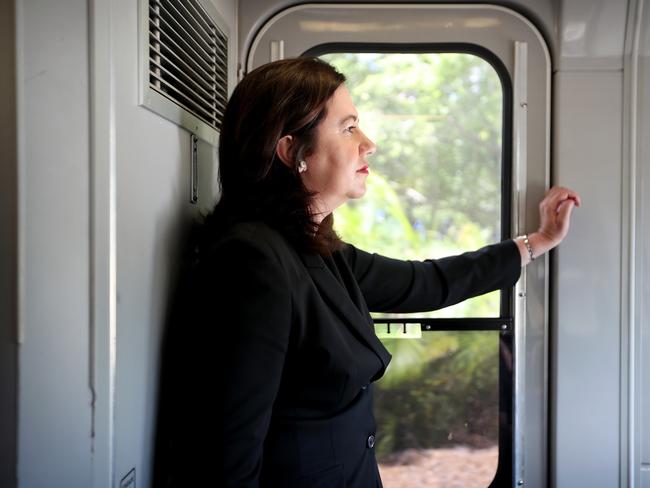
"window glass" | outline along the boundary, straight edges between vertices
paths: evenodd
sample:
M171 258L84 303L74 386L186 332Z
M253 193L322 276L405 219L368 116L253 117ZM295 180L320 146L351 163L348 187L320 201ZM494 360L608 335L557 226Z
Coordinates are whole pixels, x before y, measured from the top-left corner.
M361 117L360 126L377 144L379 150L371 157L366 197L350 202L335 212L335 228L344 239L365 250L399 258L418 259L442 257L474 249L500 240L501 192L502 87L496 71L488 62L475 55L456 53L335 53L320 56L346 74L348 87ZM499 291L439 311L419 316L446 317L499 317Z
M335 211L335 228L344 240L365 250L403 259L425 259L453 255L501 240L503 90L497 73L489 63L476 55L456 53L335 53L321 56L347 76L347 84L361 117L360 126L377 145L378 151L369 159L370 169L365 197L348 203ZM499 380L500 346L499 331L424 331L420 339L382 339L394 357L383 379L377 383L375 409L378 424L377 454L385 487L488 487L496 474L499 451ZM416 316L457 318L500 316L500 295L497 291L442 310ZM397 314L372 314L377 318Z
M435 488L486 488L495 476L498 461L499 369L499 331L426 332L421 339L392 339L383 341L394 357L384 377L379 382L375 391L375 413L378 426L377 441L377 456L384 486L410 488L425 486Z

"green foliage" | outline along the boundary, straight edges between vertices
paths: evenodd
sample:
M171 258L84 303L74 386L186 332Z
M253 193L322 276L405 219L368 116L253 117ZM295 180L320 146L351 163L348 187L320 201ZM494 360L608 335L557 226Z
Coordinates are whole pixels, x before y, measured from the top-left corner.
M437 332L427 334L426 343L420 345L418 355L422 356L425 349L430 355L426 361L421 361L413 369L418 372L411 376L399 370L402 359L397 363L399 373L396 381L392 362L386 375L379 383L376 392L375 409L379 430L377 450L380 461L398 451L410 448L429 448L450 446L460 443L483 447L498 440L498 332ZM385 342L394 353L404 346L397 343L416 343L412 341L398 339Z
M428 239L455 245L458 234L467 221L478 224L483 243L499 239L501 168L501 120L502 90L497 74L488 63L473 55L447 53L443 54L334 54L323 56L349 77L347 85L359 109L362 128L377 142L378 151L371 159L371 171L378 172L388 181L403 203L405 212L416 229Z
M502 88L496 72L487 62L473 55L448 53L440 54L358 54L347 53L322 56L347 76L347 85L359 110L361 127L377 143L378 151L371 157L366 197L341 207L335 214L336 229L344 239L365 250L403 259L436 258L478 248L500 238ZM496 440L498 393L498 333L463 333L440 332L425 334L422 340L391 340L384 343L394 356L386 376L378 384L376 410L381 429L378 446L380 457L409 447L433 447L456 442L473 443L478 435ZM499 293L495 292L425 316L478 317L499 316Z

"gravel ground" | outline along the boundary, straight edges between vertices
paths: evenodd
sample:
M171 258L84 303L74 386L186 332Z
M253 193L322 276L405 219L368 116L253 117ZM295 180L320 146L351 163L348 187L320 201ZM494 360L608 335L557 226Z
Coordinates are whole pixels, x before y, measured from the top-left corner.
M413 488L417 487L438 488L486 488L492 480L496 471L498 459L498 446L482 449L474 449L463 447L458 447L446 449L407 450L392 458L390 464L384 463L379 465L381 475L384 488Z

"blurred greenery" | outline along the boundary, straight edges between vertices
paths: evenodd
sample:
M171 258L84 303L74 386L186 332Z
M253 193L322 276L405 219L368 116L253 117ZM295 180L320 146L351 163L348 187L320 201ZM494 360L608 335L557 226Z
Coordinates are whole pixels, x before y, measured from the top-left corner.
M400 339L384 340L384 343L394 356L386 376L377 385L375 400L375 414L379 426L377 454L380 461L391 458L391 454L411 448L447 447L460 444L476 447L485 447L498 444L498 405L499 333L495 331L475 332L427 332L421 341ZM405 348L418 348L416 354L403 354ZM418 357L417 365L408 364L409 358Z
M360 126L377 144L378 150L371 158L366 197L349 203L335 211L335 228L344 239L365 250L403 259L437 258L477 248L500 239L502 90L498 75L487 62L474 55L453 53L393 54L369 53L338 53L321 56L346 75L348 88L360 114ZM460 443L474 445L497 442L498 388L498 332L433 332L423 334L422 340L389 340L383 341L394 357L385 376L377 385L376 411L380 430L378 453L380 458L410 447L427 448ZM440 311L418 316L469 317L499 316L499 292L494 292Z

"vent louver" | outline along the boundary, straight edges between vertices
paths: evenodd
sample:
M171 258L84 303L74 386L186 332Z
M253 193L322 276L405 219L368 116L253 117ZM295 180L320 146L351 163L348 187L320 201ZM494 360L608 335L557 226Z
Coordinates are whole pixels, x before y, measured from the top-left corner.
M200 0L148 0L148 39L147 43L148 57L148 65L145 69L149 91L144 104L156 111L169 118L174 111L167 109L156 110L149 101L152 91L156 92L196 118L218 131L220 127L228 96L227 82L228 76L228 37L217 25L214 19L216 12L209 13ZM187 116L181 113L180 120L174 120L194 132L206 132L197 129L194 118L187 123Z

